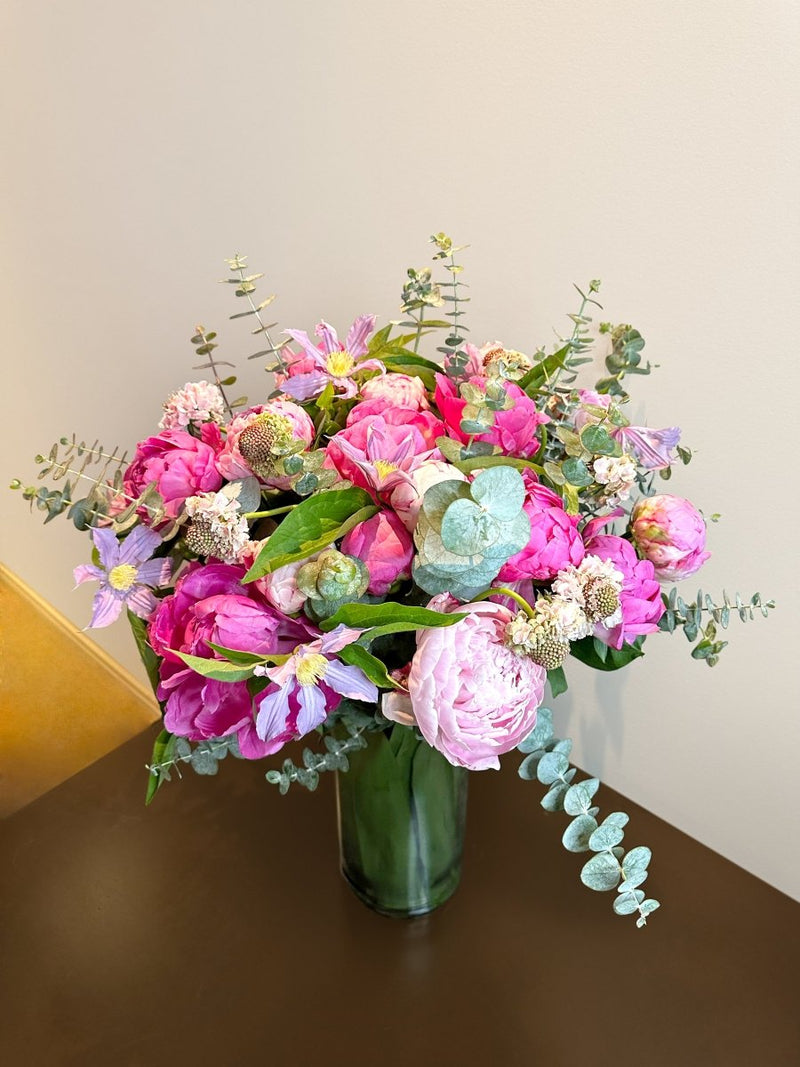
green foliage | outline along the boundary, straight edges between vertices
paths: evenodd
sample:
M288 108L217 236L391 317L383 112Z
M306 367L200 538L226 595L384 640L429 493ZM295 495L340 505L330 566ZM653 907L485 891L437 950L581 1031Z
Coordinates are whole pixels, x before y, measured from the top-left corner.
M146 804L151 803L157 791L164 783L172 780L171 774L174 769L180 778L180 764L188 764L198 775L214 775L218 773L219 764L229 753L236 758L242 758L238 745L238 740L236 734L226 737L209 739L193 744L185 738L173 735L166 730L162 730L155 741L151 762L147 767L150 775L146 796Z
M517 748L525 755L517 773L525 780L537 780L549 788L541 804L548 811L560 810L572 818L562 837L562 843L569 852L594 852L583 866L580 876L584 885L596 891L618 890L612 908L617 915L637 914L637 928L645 925L649 914L660 906L657 900L646 900L644 892L638 888L646 880L651 856L650 850L641 845L626 852L621 844L629 817L623 812L613 812L598 823L599 808L593 804L600 783L595 777L574 784L575 768L569 768L570 741L556 739L553 733L552 712L547 708L540 708L535 729Z
M525 491L521 475L507 463L486 468L471 483L455 480L444 481L430 487L425 494L414 534L418 555L414 562L414 580L420 588L431 594L447 591L462 599L469 599L489 586L503 564L526 544L530 535L530 521L522 509Z
M156 692L160 682L159 673L159 658L147 640L147 624L144 620L127 609L127 618L135 640L136 646L154 693Z
M352 628L369 630L376 636L375 629L382 633L452 625L465 617L464 613L444 613L422 607L392 603L371 604L349 603L342 606L335 615L321 622L321 630L329 631L341 624ZM387 630L386 626L392 626L392 631Z
M608 394L627 399L628 395L621 384L625 375L648 375L652 369L649 362L642 366L641 353L646 343L639 331L626 324L615 326L605 323L600 326L601 332L611 334L612 351L605 361L609 375L597 381L594 389L599 393Z
M342 537L355 526L375 514L378 509L364 490L352 487L341 490L332 490L306 499L293 508L266 542L254 563L243 579L245 583L256 580L290 562L301 560L313 555Z
M631 643L624 643L621 649L616 649L604 643L598 638L590 636L571 643L570 648L570 654L580 661L597 670L608 671L619 670L634 660L643 656L644 636L639 636Z
M235 285L234 293L236 297L244 300L249 305L247 310L235 313L229 317L235 319L254 317L257 324L250 332L264 340L267 346L246 357L252 359L267 357L275 357L275 363L266 367L268 371L280 370L284 372L286 368L280 351L290 342L288 338L277 345L273 343L270 332L278 323L265 323L260 313L276 299L274 293L257 304L253 298L256 288L256 282L263 277L263 273L247 274L247 257L235 254L233 258L225 261L233 277L220 280L225 284Z
M726 629L734 613L743 622L752 621L758 611L765 619L776 606L773 600L763 601L759 593L754 593L748 602L737 592L732 601L724 590L722 604L716 604L711 596L699 590L694 601L687 604L677 593L677 589L673 587L668 595L663 595L666 610L659 623L660 629L671 633L681 626L687 639L691 642L700 639L691 654L693 658L705 661L708 666L714 666L718 661L720 652L727 646L727 642L717 640L717 626ZM707 618L706 625L702 625L704 614Z
M588 292L583 292L578 286L574 286L581 299L578 311L568 316L573 324L572 333L556 351L547 357L543 352L533 368L518 383L531 398L541 394L552 396L566 393L575 381L580 367L592 361L587 354L593 343L591 332L592 318L586 311L592 306L602 308L594 298L600 287L600 280L594 279L589 282Z

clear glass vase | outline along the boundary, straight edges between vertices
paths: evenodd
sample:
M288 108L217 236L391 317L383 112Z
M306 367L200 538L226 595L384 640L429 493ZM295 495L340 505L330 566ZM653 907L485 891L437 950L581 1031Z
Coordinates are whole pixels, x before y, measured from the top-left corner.
M388 916L407 917L425 914L440 906L455 892L460 880L466 810L468 770L452 766L439 752L417 739L410 728L396 725L386 730L366 733L367 747L348 755L350 771L336 774L341 870L356 895L371 908Z

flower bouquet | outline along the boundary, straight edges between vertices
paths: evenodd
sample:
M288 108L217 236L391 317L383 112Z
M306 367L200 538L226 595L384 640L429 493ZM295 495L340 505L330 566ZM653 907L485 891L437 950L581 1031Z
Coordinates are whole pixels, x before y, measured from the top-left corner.
M166 400L157 430L128 455L64 437L43 457L39 477L62 481L60 489L13 484L50 519L63 512L93 539L92 561L75 569L76 582L97 581L91 626L104 626L127 614L165 720L148 771L147 802L182 764L215 775L222 758L267 759L301 737L309 742L297 764L288 757L265 774L284 793L295 783L314 790L322 771L337 770L337 787L343 872L363 899L387 914L422 914L446 900L458 884L468 771L499 768L499 757L517 748L523 755L519 773L546 786L543 808L566 813L565 848L590 854L579 875L591 890L615 890L613 909L642 925L659 903L644 894L651 852L644 846L624 850L624 813L599 816L596 779L578 781L569 765L570 741L556 739L544 695L564 692L570 656L599 670L618 670L641 656L648 635L682 628L695 657L713 666L725 644L718 632L734 613L745 619L772 606L755 597L717 603L701 593L689 603L662 585L694 574L707 558L705 520L689 501L655 488L691 456L676 427L656 430L631 424L625 413L629 377L649 373L640 333L628 325L592 324L599 282L582 291L572 330L553 350L526 355L495 342L478 347L466 341L466 298L457 246L442 233L433 237L435 268L409 269L402 291L402 319L377 329L374 315L359 316L342 338L324 321L309 333L289 328L276 341L255 294L259 278L240 256L228 262L235 291L262 347L275 388L256 406L227 394L236 379L216 356L216 335L199 326L192 338L204 379L187 383ZM605 372L592 389L576 388L577 376L598 336L606 346ZM423 343L438 352L437 362L421 354Z

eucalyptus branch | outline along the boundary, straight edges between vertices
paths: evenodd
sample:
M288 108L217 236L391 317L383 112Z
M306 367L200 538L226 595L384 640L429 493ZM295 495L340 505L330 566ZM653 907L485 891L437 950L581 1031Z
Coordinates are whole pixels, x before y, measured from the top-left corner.
M467 353L460 347L464 341L462 334L470 330L458 321L465 313L459 306L468 302L470 298L459 295L459 288L467 286L458 278L464 268L456 262L455 254L467 246L454 246L452 240L445 234L439 233L431 236L430 240L440 249L432 258L443 260L449 258L449 263L445 264L445 269L450 273L452 281L441 283L441 288L451 289L451 295L443 295L442 300L452 305L452 309L445 312L446 317L452 320L452 333L444 339L444 345L436 349L443 354L447 362L446 373L453 378L463 378L468 359Z
M666 610L659 623L659 629L672 633L679 627L683 627L686 638L691 642L701 637L691 654L694 659L704 659L709 666L714 666L727 642L716 640L716 626L726 629L734 612L742 622L753 621L757 610L766 619L770 610L775 610L774 600L762 601L760 594L756 593L746 602L737 591L732 601L724 590L722 604L715 603L711 596L699 590L694 601L688 604L677 594L677 589L673 588L668 595L662 595ZM704 614L708 620L701 630Z
M561 375L565 372L571 376L566 384L570 384L575 380L578 366L590 361L583 355L591 346L592 340L589 336L589 329L592 319L586 312L588 306L593 305L602 311L602 306L590 295L599 291L600 282L597 278L589 282L588 293L584 293L576 284L574 287L582 299L577 312L567 316L573 321L573 329L569 338L565 340L563 360L555 366L552 377L548 376L546 366L544 386L555 392Z
M270 348L251 354L247 359L253 359L265 356L277 356L279 370L284 374L287 369L280 350L288 344L288 340L275 345L269 332L277 323L266 324L261 316L261 311L272 303L275 299L274 293L257 305L251 297L256 289L255 281L265 276L261 273L246 275L247 259L235 253L233 259L225 260L230 270L238 275L238 279L224 279L225 282L230 282L237 285L235 296L246 298L250 310L229 316L233 319L254 315L259 325L251 334L263 334Z
M197 354L208 358L208 363L194 366L194 369L209 369L213 371L215 383L220 392L231 419L234 415L233 407L227 397L224 387L233 384L236 380L235 376L230 376L225 379L221 378L218 370L219 366L235 367L235 365L227 361L216 361L213 356L213 350L218 346L215 342L216 332L211 331L206 333L204 325L197 325L195 334L191 339L191 343L195 345Z
M348 753L364 748L368 743L362 735L370 727L366 724L358 727L348 727L350 736L341 740L328 733L323 737L326 753L314 753L310 748L304 748L302 755L304 767L297 767L290 758L283 761L281 770L269 770L266 775L266 781L278 785L280 794L284 795L295 782L312 791L316 790L319 780L319 774L326 771L339 770L345 772L349 769Z
M629 817L623 812L612 813L598 825L599 808L593 805L592 800L601 783L593 778L572 784L577 771L568 764L573 742L556 738L553 733L552 712L547 708L539 708L536 728L517 748L526 756L519 768L519 776L526 780L536 779L550 788L540 803L548 812L563 811L573 818L562 837L563 846L570 852L591 851L595 853L583 866L580 877L584 885L596 891L618 890L612 906L618 915L639 914L635 924L640 928L646 925L647 917L661 905L656 899L645 899L645 893L640 887L647 878L651 852L649 848L639 846L627 851L620 845Z

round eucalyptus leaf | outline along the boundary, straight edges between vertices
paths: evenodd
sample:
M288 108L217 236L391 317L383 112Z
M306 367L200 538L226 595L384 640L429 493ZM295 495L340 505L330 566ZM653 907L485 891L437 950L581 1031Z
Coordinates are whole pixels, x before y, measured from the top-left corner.
M540 803L543 809L549 812L556 812L562 810L563 806L563 797L568 787L563 783L558 780L549 790Z
M563 754L552 752L548 752L542 758L537 769L537 776L539 781L543 784L549 785L560 779L568 768L569 764L568 760Z
M496 542L500 531L498 521L475 503L467 499L457 499L451 503L445 512L441 524L441 537L444 547L450 551L462 556L472 556L481 554Z
M525 780L536 780L536 770L542 754L534 752L530 754L523 760L518 769L519 777Z
M641 911L645 914L649 914L661 907L660 902L654 899L647 899L642 902L641 907Z
M521 512L525 498L525 484L520 474L515 468L508 466L494 466L486 469L476 476L471 486L471 497L496 519L502 522L509 522L515 519Z
M588 850L590 837L597 828L597 823L595 819L587 815L578 815L567 827L562 837L562 844L568 851L579 852Z
M562 463L562 473L567 482L571 485L579 488L593 484L594 479L583 460L574 457L570 457Z
M447 508L452 502L461 497L469 497L469 484L465 481L457 479L451 479L434 484L429 487L423 496L422 509L427 518L433 523L438 525L441 521L443 515Z
M564 809L566 813L572 816L588 813L591 806L591 800L599 787L599 779L589 779L570 787L564 799Z
M622 867L626 880L629 880L633 872L646 871L651 858L651 850L644 846L639 846L632 849L626 853L622 861Z
M606 891L615 888L620 879L619 863L607 852L601 852L592 857L584 866L581 871L581 881L588 887L597 891Z
M603 825L615 826L621 828L627 825L629 821L629 816L623 812L613 812L606 816L603 821Z
M611 455L616 451L616 447L615 443L606 430L601 426L593 424L585 427L580 436L581 442L586 449L596 455L602 455L606 456Z
M621 915L627 915L635 913L639 910L639 905L644 896L643 891L636 891L636 895L632 894L634 893L617 896L613 903L613 909L616 914Z
M624 831L618 827L604 823L592 834L589 842L589 846L593 851L600 852L614 848L624 838Z

